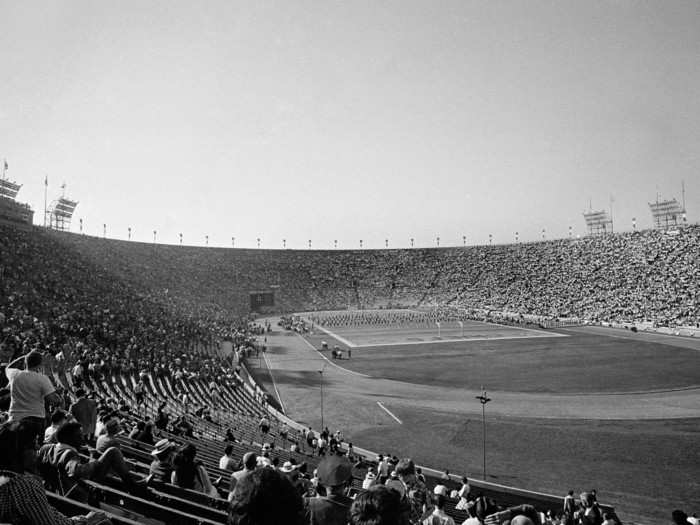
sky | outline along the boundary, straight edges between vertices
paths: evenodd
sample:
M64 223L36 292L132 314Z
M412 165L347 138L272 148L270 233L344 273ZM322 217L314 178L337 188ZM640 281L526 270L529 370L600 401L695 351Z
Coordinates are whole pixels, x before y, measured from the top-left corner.
M78 202L72 231L82 217L86 234L121 238L132 228L134 240L151 241L156 229L158 242L177 243L180 232L186 244L220 246L247 247L280 248L285 238L287 248L329 248L357 248L361 238L365 248L401 247L424 246L471 244L513 242L516 230L521 241L561 237L585 234L584 209L609 209L611 196L616 231L652 226L647 202L680 196L684 180L689 222L700 222L700 3L696 1L500 1L297 1L265 2L150 0L20 2L0 0L3 28L0 32L0 157L8 161L7 177L23 184L17 199L35 208L35 223L43 223L44 181L47 176L49 203L63 191Z

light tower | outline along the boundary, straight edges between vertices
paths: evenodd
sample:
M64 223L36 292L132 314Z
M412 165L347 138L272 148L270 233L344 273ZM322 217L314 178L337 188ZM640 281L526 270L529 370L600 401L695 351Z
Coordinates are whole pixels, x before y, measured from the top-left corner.
M482 387L482 393L480 396L476 396L476 399L478 399L482 406L482 416L483 438L483 480L486 481L486 429L485 408L486 404L491 401L491 398L488 398L486 392Z
M131 227L128 227L128 240L131 240L131 234L132 230Z
M261 240L260 238L257 238L257 247L259 250L260 246Z
M156 241L157 235L157 230L154 229L153 232L153 242L155 245Z
M412 249L414 246L414 238L410 238L410 243Z

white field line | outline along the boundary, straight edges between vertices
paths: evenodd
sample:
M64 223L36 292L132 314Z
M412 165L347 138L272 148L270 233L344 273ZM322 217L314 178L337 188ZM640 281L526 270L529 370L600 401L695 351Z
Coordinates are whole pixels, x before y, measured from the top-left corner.
M313 325L318 329L336 339L344 344L349 347L354 348L358 345L338 335L324 327L320 325Z
M378 406L383 410L399 424L402 424L402 421L397 417L381 403L382 402L377 401Z
M273 386L279 402L282 409L282 414L286 413L286 409L284 405L283 401L276 384L275 378L266 355L263 351L263 358L265 362L268 369L269 374L272 380Z
M571 337L568 335L556 333L546 335L534 336L523 335L517 336L480 337L451 339L446 339L423 341L388 342L384 343L371 343L355 345L356 348L374 347L393 346L424 344L433 344L457 342L484 341L516 339L529 339L555 337Z
M304 337L297 333L296 335L302 339L314 352L325 360L329 364L342 371L346 373L355 375L361 377L367 378L371 378L371 376L350 370L336 364L329 359L321 352L317 349L307 340Z

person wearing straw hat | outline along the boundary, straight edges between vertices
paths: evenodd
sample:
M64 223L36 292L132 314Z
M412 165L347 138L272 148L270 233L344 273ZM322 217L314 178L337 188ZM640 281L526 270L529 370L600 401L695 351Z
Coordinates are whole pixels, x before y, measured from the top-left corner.
M151 452L154 458L150 465L149 474L155 482L169 483L174 469L172 461L175 444L166 438L158 441Z

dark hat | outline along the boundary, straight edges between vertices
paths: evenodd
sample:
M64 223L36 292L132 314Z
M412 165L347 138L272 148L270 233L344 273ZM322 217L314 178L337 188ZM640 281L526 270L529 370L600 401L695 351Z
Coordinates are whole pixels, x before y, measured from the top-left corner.
M352 466L346 458L341 456L334 455L327 457L321 461L318 467L318 475L320 483L326 486L335 486L342 485L352 478Z

